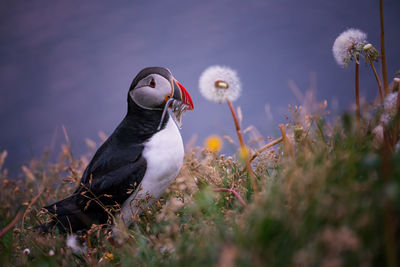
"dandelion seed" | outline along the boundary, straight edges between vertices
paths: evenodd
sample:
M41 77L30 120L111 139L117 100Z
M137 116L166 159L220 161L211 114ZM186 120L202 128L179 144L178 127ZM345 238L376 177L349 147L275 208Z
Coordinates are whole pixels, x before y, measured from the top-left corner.
M226 100L234 101L240 96L241 88L241 84L236 72L228 67L218 66L211 66L204 71L201 75L199 81L199 86L201 94L208 100L215 102L220 103Z
M223 143L222 139L219 136L215 135L211 135L213 136L209 136L205 141L205 148L209 151L213 153L217 153L218 152L222 149Z
M23 251L24 256L25 255L29 255L30 253L30 249L29 248L25 248Z
M334 57L338 65L343 67L347 65L350 61L354 59L358 63L358 57L363 49L367 42L367 34L358 29L350 28L342 33L337 37L335 41L332 49Z

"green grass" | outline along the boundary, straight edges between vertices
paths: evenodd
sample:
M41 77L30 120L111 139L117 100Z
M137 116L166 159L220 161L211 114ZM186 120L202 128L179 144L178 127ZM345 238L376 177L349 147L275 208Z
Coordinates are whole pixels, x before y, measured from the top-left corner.
M99 265L142 266L213 266L224 263L229 266L382 266L391 264L394 257L399 263L400 165L400 155L399 150L385 153L385 143L376 145L372 131L377 124L376 111L371 110L371 119L357 127L353 116L346 114L334 125L327 124L323 115L315 114L305 119L296 112L286 131L296 130L293 142L295 156L286 155L279 145L263 153L252 163L260 191L259 199L255 200L243 163L231 157L207 153L199 148L187 152L181 173L165 194L162 199L141 215L136 224L122 231L120 246L113 246L108 239L110 230L94 227L83 237L88 246L87 252L81 255L75 254L66 245L66 236L56 232L51 235L39 235L31 230L47 217L39 208L71 193L79 180L90 154L77 158L73 158L68 145L63 146L58 162L50 163L45 155L42 159L34 159L24 170L26 180L15 181L3 169L0 173L0 229L4 229L20 211L21 216L14 228L0 239L0 261L2 266L31 265L50 266ZM216 187L231 188L238 192L248 204L244 207L230 192L213 192ZM113 259L109 260L105 258L106 253L112 253ZM22 253L27 247L30 251L29 256ZM54 250L54 255L49 255L50 250Z

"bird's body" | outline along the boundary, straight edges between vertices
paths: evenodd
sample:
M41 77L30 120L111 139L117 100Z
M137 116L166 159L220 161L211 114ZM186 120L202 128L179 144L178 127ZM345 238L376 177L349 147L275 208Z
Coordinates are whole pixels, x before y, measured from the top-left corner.
M159 198L169 185L175 178L178 174L182 166L184 153L182 138L176 125L170 117L169 117L165 127L163 130L156 133L145 143L142 155L147 163L147 169L137 194L133 194L126 200L122 206L121 213L124 220L125 224L129 225L137 211L138 207L143 208L150 204L155 200ZM151 199L146 199L148 195Z
M53 215L51 221L39 227L46 231L56 225L59 230L74 232L87 229L93 224L109 224L112 220L110 215L116 215L121 217L127 225L131 223L135 215L139 214L141 210L160 197L168 186L178 174L181 168L183 160L183 142L179 131L172 118L166 111L169 107L174 106L173 114L177 113L180 121L180 116L185 109L193 109L193 105L189 96L185 89L174 79L169 71L163 68L154 67L142 70L133 81L128 96L128 113L112 134L96 152L83 174L79 186L71 196L43 208Z

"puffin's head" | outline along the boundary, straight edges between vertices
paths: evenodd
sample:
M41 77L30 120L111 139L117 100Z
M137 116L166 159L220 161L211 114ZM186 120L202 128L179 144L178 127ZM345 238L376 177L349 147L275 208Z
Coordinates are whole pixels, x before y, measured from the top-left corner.
M186 90L172 75L168 69L161 67L149 67L140 71L134 79L129 90L129 97L135 104L144 109L151 110L166 110L167 108L171 108L175 116L176 121L180 124L181 118L184 111L189 110L193 110L193 103L190 96Z

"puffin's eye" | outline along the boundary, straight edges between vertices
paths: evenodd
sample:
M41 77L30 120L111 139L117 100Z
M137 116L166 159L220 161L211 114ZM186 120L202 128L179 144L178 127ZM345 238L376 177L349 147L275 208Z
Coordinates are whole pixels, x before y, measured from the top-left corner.
M156 87L156 83L154 79L151 79L150 83L149 84L150 87L155 88Z

